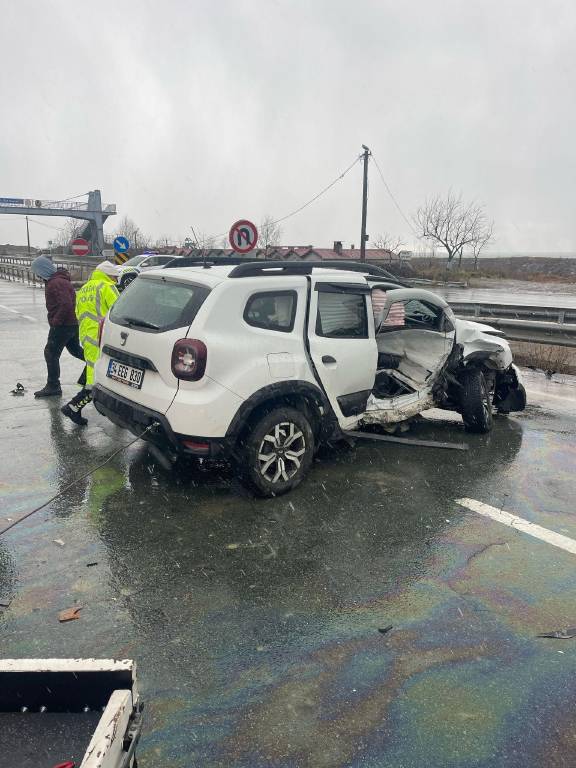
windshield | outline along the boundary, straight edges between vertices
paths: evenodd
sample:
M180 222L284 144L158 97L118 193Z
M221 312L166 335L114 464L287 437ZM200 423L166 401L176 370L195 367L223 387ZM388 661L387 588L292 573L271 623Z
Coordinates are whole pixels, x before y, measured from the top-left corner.
M138 255L140 256L135 256L131 258L124 263L124 266L137 266L143 262L147 257L146 255Z
M110 312L110 320L117 324L159 332L189 326L195 318L196 314L209 292L208 288L187 283L179 283L162 279L140 279L131 284L130 289L121 294Z

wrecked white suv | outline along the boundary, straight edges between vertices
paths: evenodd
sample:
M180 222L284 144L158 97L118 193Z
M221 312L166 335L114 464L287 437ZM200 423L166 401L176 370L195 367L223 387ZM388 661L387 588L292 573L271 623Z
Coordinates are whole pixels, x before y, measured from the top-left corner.
M101 355L96 367L95 406L113 422L145 437L173 462L180 455L232 458L246 482L261 495L278 495L295 487L308 472L318 444L376 424L386 428L407 421L432 406L459 411L468 430L482 433L491 429L493 408L504 413L523 409L527 398L507 342L489 327L456 318L442 297L420 288L405 288L379 268L352 263L261 262L219 265L180 258L162 269L143 272L115 303L101 330Z

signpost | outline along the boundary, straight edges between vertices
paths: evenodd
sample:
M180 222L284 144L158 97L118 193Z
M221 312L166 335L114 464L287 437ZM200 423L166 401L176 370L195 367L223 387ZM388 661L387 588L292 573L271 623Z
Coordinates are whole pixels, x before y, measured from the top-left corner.
M232 225L229 234L229 241L232 248L236 253L245 254L255 249L258 239L258 232L256 226L248 220L239 220Z
M83 256L87 255L90 251L90 245L86 239L82 238L77 238L72 241L71 246L72 251L74 255L79 256Z
M128 251L130 246L129 241L126 237L122 236L118 236L113 240L113 245L115 253L115 260L117 264L124 264L128 257Z

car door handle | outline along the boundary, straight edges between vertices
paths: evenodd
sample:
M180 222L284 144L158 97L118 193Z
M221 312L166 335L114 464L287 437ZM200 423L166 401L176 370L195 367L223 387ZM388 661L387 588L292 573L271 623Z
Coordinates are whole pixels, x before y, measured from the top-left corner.
M322 362L325 364L333 364L337 362L335 358L331 356L327 355L323 355L325 356L322 356Z

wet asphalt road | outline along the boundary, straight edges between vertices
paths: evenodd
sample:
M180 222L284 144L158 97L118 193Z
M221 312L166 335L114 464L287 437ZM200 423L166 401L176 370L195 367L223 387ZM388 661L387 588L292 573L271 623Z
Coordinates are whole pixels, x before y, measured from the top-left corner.
M497 421L490 436L465 436L458 420L429 420L412 429L413 436L470 443L469 453L369 443L321 453L307 482L289 496L265 501L250 498L225 465L170 476L155 464L138 442L44 510L0 538L0 604L0 646L5 657L135 657L148 711L139 755L143 768L172 766L436 768L555 767L576 765L576 640L538 639L537 632L576 625L575 555L460 507L455 500L464 496L479 500L576 539L574 468L576 464L576 390L573 384L548 383L534 373L528 380L530 407L523 415ZM43 383L44 307L41 291L0 282L0 401L2 441L0 525L38 505L132 438L92 411L86 430L62 422L58 400L35 402L30 390ZM81 365L63 357L64 392L71 397ZM78 621L59 625L56 613L75 604L83 607ZM7 394L19 380L29 389L22 399Z

